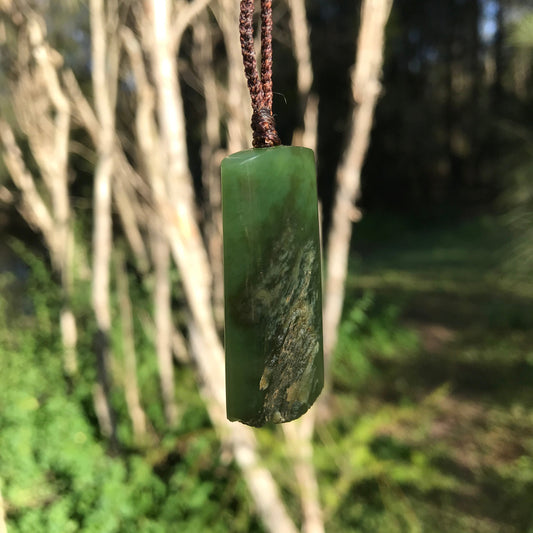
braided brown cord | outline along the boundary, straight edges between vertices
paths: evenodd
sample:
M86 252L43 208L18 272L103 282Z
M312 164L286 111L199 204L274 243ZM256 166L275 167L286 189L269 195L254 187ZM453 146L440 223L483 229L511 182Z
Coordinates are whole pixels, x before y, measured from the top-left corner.
M253 131L253 146L257 148L275 146L282 144L275 128L275 122L272 113L272 0L261 0L261 81L259 76L254 48L253 25L254 0L241 0L240 9L240 37L245 73L251 98L253 111L251 124Z
M261 82L263 90L264 104L272 113L272 102L273 98L272 89L272 29L273 25L272 18L272 0L261 0Z

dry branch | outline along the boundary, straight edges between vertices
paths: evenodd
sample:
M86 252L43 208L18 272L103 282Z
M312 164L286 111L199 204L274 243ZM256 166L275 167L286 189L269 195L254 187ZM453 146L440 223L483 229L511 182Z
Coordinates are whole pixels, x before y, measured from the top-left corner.
M386 24L392 5L392 0L364 0L361 9L361 21L357 47L355 68L352 78L352 93L356 105L352 114L351 126L346 153L337 172L337 186L327 253L326 299L324 313L324 348L328 370L337 339L337 332L342 312L350 242L352 231L352 222L360 216L354 205L360 190L360 175L370 138L374 111L381 89L380 78L383 60L384 32Z
M308 147L316 151L318 127L318 97L311 93L313 81L313 73L311 59L311 50L309 38L309 28L304 0L287 0L289 7L293 49L297 67L297 80L299 99L303 116L303 127L295 131L292 144Z
M184 32L193 21L207 6L212 0L194 0L190 2L184 0L177 1L172 14L172 23L173 33L171 39L172 40L171 44L174 49L178 50Z
M243 70L242 56L239 35L236 29L239 16L239 4L231 0L217 0L213 6L213 11L223 35L227 56L228 80L225 98L225 118L227 133L227 153L234 153L250 146L251 140L250 120L251 116L251 108L249 104L242 104L249 101L249 97Z
M220 87L217 83L214 67L212 32L208 14L204 13L200 24L196 25L193 30L194 45L192 59L202 85L206 112L203 140L201 149L202 167L202 178L204 189L205 201L203 206L207 246L213 277L213 311L218 329L222 329L224 310L223 298L224 294L223 280L221 195L220 180L221 139L220 134L221 112L220 106L221 96Z
M22 200L21 213L27 221L32 227L41 231L48 245L55 250L55 240L53 232L54 225L53 220L48 207L45 203L37 190L33 177L27 169L23 160L21 151L16 142L15 137L11 128L4 120L0 119L0 139L3 145L3 155L6 166L13 181L22 194Z

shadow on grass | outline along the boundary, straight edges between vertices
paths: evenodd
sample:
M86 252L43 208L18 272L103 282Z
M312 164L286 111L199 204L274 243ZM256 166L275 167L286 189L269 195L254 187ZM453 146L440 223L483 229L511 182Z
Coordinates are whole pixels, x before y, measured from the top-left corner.
M480 400L510 405L517 401L533 407L533 389L529 388L533 380L533 302L532 298L506 294L479 294L461 298L452 293L427 292L417 293L396 288L388 288L374 291L375 306L370 312L380 316L388 306L395 305L400 309L399 320L403 326L416 332L421 340L416 350L403 350L402 346L395 347L398 357L382 357L380 353L368 354L373 363L379 370L384 382L407 381L411 393L416 396L427 393L438 386L448 384L454 392L470 397L478 396Z
M521 533L533 530L533 343L533 282L515 277L499 269L500 251L506 240L505 231L489 221L475 221L459 228L446 227L404 231L397 239L391 238L381 247L363 245L357 253L347 285L344 328L341 332L336 359L335 387L341 398L344 431L360 417L387 414L385 423L375 425L368 449L388 488L397 486L391 464L408 464L413 478L398 484L420 528L402 531ZM452 487L423 491L424 479L415 475L417 458L438 472L455 480ZM361 498L360 486L353 484L354 498ZM378 500L384 502L386 490L380 487Z

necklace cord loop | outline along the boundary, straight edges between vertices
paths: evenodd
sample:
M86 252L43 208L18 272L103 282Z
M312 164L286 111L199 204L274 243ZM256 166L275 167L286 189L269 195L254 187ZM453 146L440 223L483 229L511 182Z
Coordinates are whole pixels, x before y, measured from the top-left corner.
M241 0L239 21L240 37L244 68L253 109L251 125L253 132L253 144L255 148L275 146L281 145L281 141L276 131L275 122L272 112L273 91L272 84L272 0L261 0L261 78L259 74L254 47L253 26L254 0Z

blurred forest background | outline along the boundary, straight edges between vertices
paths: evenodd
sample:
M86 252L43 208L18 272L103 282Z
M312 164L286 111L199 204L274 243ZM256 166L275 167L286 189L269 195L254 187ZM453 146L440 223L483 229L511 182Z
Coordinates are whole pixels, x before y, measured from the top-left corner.
M282 141L316 148L325 252L325 348L328 365L327 386L316 408L297 423L254 430L225 421L222 341L219 165L223 156L251 146L250 108L240 56L237 0L64 0L0 0L0 533L81 532L432 532L533 533L533 25L533 2L526 0L274 0L274 109Z

